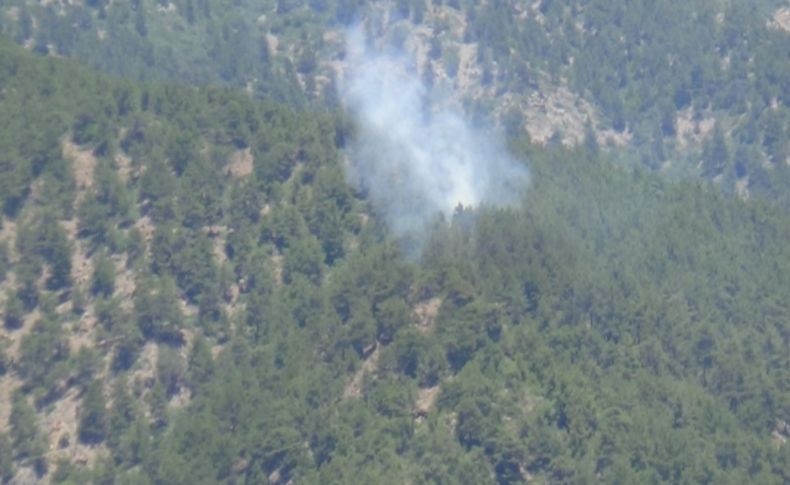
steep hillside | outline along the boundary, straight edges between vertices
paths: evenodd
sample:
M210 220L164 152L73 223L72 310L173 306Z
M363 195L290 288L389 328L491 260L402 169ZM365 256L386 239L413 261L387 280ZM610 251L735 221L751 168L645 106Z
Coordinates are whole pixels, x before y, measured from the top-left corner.
M46 2L15 0L6 3L0 19L0 32L39 52L76 58L105 71L138 79L173 79L195 84L225 84L295 105L307 98L332 105L336 102L334 87L344 68L343 28L355 22L364 23L377 43L405 49L416 57L416 67L439 94L451 85L472 118L496 118L510 133L527 133L535 142L575 144L594 139L600 147L609 147L620 157L675 176L710 179L731 194L774 198L789 208L790 118L787 95L790 90L790 35L784 27L787 7L779 0L717 2L663 0L656 2L591 1L473 2L468 0L328 1L282 1L240 2L181 0L172 2L132 1Z
M0 361L0 476L16 483L392 483L637 482L786 483L790 478L788 367L789 361L790 219L781 206L761 200L740 201L698 184L669 182L638 167L622 168L602 150L533 145L517 132L509 139L513 157L529 161L533 182L522 203L512 209L460 208L448 221L436 220L419 261L404 259L377 212L345 183L340 150L357 130L344 116L253 99L247 92L112 79L60 59L40 57L3 41L0 45L0 189L3 205L0 250L3 352Z

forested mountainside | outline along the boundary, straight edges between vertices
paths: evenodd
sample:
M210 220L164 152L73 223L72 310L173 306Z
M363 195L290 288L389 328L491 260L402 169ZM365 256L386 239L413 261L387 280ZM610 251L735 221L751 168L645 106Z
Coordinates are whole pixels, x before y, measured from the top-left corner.
M362 22L375 40L417 54L417 68L430 85L451 86L463 100L470 117L495 117L513 133L527 133L536 143L579 143L590 133L602 146L655 170L685 178L701 176L742 197L767 196L790 208L789 82L790 76L790 6L781 0L735 1L675 0L628 2L623 0L474 2L470 0L325 1L127 0L82 2L7 0L0 16L0 32L35 51L74 58L105 71L135 79L171 79L196 84L224 84L296 106L311 99L321 104L335 104L335 83L344 63L343 29L351 23Z
M790 362L788 322L790 318L790 215L777 201L730 197L713 185L667 179L639 165L623 166L591 136L580 146L535 145L516 132L508 141L512 155L530 166L532 184L514 208L459 208L450 220L437 219L419 260L405 258L377 211L345 181L342 150L357 128L341 111L313 108L307 99L292 105L230 89L111 78L69 61L37 55L3 40L0 44L0 188L4 208L0 238L0 306L3 320L0 365L0 477L13 483L515 483L786 483L790 478Z

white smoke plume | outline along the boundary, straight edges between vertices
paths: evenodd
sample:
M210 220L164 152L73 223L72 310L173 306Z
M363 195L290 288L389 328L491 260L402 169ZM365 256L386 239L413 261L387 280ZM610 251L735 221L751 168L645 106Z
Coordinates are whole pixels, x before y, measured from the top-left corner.
M385 216L390 227L397 236L419 241L427 224L440 213L448 219L459 205L468 208L483 204L497 206L517 203L529 179L525 164L516 161L507 154L500 137L473 128L463 117L460 111L438 106L413 67L414 61L403 53L377 52L366 46L364 36L358 28L347 32L347 69L340 84L340 97L357 120L358 133L350 151L349 177L353 183L366 192L377 210Z

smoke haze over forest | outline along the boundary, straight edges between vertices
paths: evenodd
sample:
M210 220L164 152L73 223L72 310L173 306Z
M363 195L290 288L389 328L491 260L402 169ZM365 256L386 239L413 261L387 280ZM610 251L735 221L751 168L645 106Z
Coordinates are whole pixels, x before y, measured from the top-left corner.
M352 29L347 34L348 71L341 87L341 97L358 122L359 131L351 151L350 178L357 187L367 192L374 205L386 218L396 235L418 237L428 220L439 214L448 217L457 206L474 207L481 204L508 205L516 202L528 179L527 167L510 157L497 134L474 128L457 109L435 103L432 91L426 87L413 67L414 62L406 53L377 51L367 46L360 29Z

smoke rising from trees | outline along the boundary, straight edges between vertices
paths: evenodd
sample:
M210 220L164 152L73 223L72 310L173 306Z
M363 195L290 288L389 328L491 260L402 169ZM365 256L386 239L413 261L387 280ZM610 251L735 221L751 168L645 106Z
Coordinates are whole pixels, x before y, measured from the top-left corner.
M441 214L448 218L459 205L468 208L482 205L501 206L517 203L528 180L528 172L525 165L509 156L500 137L472 126L458 110L436 103L433 94L422 82L414 66L414 60L404 53L377 51L367 45L360 29L352 29L347 34L347 70L340 85L340 97L357 120L358 131L350 150L349 177L358 188L364 191L397 236L419 240L427 224Z

